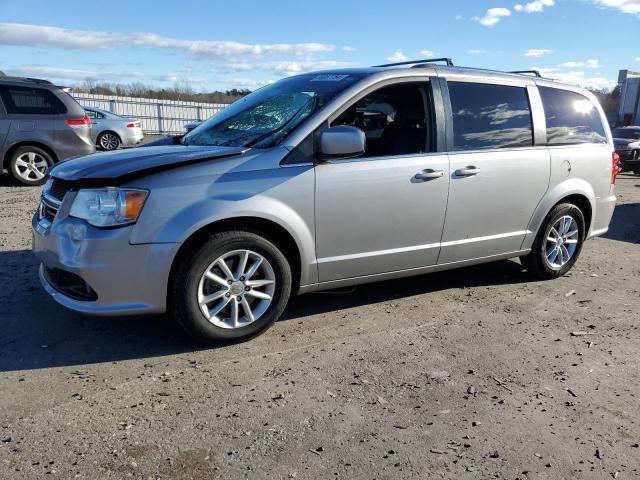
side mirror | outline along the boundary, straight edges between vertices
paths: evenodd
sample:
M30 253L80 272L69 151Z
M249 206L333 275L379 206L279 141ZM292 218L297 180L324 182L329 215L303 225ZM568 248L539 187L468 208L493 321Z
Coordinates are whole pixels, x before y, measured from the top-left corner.
M359 156L365 153L366 143L366 137L364 132L358 128L346 125L340 125L326 129L321 135L320 144L320 159L327 160L341 158L351 158Z

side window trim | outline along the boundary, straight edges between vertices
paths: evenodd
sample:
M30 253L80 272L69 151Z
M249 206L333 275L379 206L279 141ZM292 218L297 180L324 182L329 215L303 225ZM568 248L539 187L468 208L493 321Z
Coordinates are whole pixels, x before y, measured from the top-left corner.
M537 112L538 116L542 112L544 143L537 143L541 132L537 132L535 119L536 113L530 92L531 84L520 84L493 82L482 79L464 78L464 79L440 77L441 88L445 113L446 152L452 154L462 154L476 152L484 152L514 150L527 150L538 147L546 147L546 124L539 94L536 88L536 93L539 103L540 108ZM533 137L532 145L528 146L505 148L504 147L469 150L456 150L454 145L453 114L451 99L449 88L449 82L457 82L462 83L491 85L522 88L526 90L531 114L531 120Z
M443 99L443 103L445 119L444 118L445 140L445 152L454 152L453 121L453 117L451 101L447 79L443 78L439 78L440 85Z
M549 139L548 130L546 128L547 143L547 147L551 148L558 147L585 146L591 146L606 145L608 144L606 131L607 131L607 122L596 102L583 93L571 88L566 88L563 86L557 86L539 85L538 90L542 104L546 122L547 113L542 99L544 90L558 92L563 92L570 96L572 95L581 97L583 101L589 102L595 110L595 115L597 119L598 125L602 130L603 137L603 141L597 142L586 140L580 140L569 142L552 143L552 139Z
M316 147L320 142L316 140L327 127L351 106L364 98L368 95L381 89L398 85L409 84L420 85L422 92L425 114L425 120L431 127L427 133L425 147L428 151L418 154L411 154L389 155L370 157L358 157L354 158L333 160L332 162L375 161L379 159L400 158L415 155L432 155L439 152L438 146L440 135L437 122L437 109L436 105L437 101L436 96L433 90L433 85L439 79L436 77L406 77L406 78L386 80L370 86L362 90L342 104L340 107L330 114L322 125L315 130L314 135ZM314 152L314 163L318 163L317 156L317 152Z
M546 118L541 97L537 86L528 85L527 88L531 110L534 134L534 147L547 147L547 139Z

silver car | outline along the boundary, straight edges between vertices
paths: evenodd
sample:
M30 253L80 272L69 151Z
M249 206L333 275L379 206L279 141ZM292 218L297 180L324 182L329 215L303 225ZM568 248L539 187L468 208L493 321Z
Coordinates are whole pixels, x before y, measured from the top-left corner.
M575 265L585 240L606 233L615 205L614 187L618 160L601 107L590 92L533 76L442 66L429 62L321 72L288 77L242 98L173 144L83 157L55 167L44 189L41 206L33 218L34 250L41 262L40 279L45 289L63 306L88 314L109 315L170 312L190 334L205 342L228 342L249 338L267 329L282 314L290 295L415 275L517 257L531 274L547 280L561 276Z
M54 164L70 157L95 153L95 148L90 136L90 120L76 100L69 95L64 87L57 86L46 80L29 78L3 76L0 71L0 170L0 174L5 168L17 183L32 186L44 184L49 170Z
M109 151L118 149L120 146L127 147L135 146L144 140L144 135L142 130L140 121L133 118L124 117L108 111L95 108L84 107L85 111L91 120L92 124L92 138L98 148Z

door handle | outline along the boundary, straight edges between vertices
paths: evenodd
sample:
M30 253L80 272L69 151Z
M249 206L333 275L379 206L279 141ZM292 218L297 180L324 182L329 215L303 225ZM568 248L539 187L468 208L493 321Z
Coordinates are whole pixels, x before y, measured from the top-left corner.
M425 169L415 174L415 178L419 180L427 180L439 178L444 176L444 171L442 170Z
M482 171L478 168L474 166L468 166L463 168L462 168L455 171L454 174L457 176L471 176L476 175Z

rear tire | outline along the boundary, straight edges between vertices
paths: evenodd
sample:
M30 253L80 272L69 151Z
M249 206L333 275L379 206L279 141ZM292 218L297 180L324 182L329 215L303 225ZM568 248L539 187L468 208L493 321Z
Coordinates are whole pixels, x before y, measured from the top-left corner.
M97 146L103 150L110 151L118 149L121 143L120 137L116 133L109 131L104 132L100 133L97 139Z
M635 168L633 171L635 175L640 175L640 168Z
M192 337L206 344L224 344L247 340L267 330L280 317L286 306L292 289L292 276L290 266L276 242L260 232L235 230L221 232L211 236L178 264L170 288L170 311L177 321Z
M36 186L44 184L47 178L47 173L54 163L53 159L49 153L38 147L27 145L19 148L14 151L9 161L8 168L10 174L17 183L28 186Z
M520 258L522 264L529 273L541 279L551 279L560 277L571 269L579 257L584 241L586 233L584 217L581 211L576 205L569 203L561 203L554 207L545 219L534 241L531 252L527 255Z

